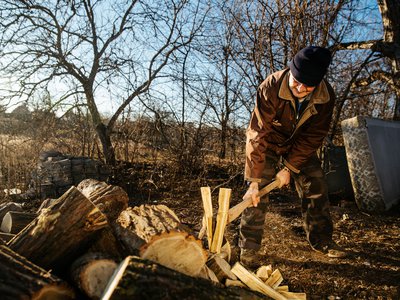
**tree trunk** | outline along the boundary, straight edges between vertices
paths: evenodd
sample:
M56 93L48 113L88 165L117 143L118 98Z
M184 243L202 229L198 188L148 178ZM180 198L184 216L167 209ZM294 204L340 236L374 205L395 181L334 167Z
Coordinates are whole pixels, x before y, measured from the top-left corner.
M167 207L163 205L142 205L141 207L129 208L121 213L116 223L115 231L118 238L127 250L127 254L140 255L140 257L150 259L170 268L189 275L197 275L205 264L207 257L207 253L204 249L201 241L188 234L186 227L181 224L177 216Z
M48 272L32 263L5 246L0 245L0 291L1 299L5 300L28 299L52 299L56 300L61 299L75 299L74 291L64 282Z
M107 287L102 299L106 300L110 299L114 300L125 299L153 299L151 300L161 299L165 300L172 299L206 299L210 300L215 299L240 299L244 300L249 299L265 299L265 297L246 289L231 287L233 288L225 288L220 285L213 284L210 280L188 276L157 264L137 257L129 256L120 265Z
M109 128L105 125L101 123L96 126L96 131L102 145L103 152L105 159L106 164L112 166L114 166L116 162L115 155L115 151L111 141L110 132Z
M99 299L106 287L108 282L118 265L116 262L108 258L101 254L97 253L89 253L84 255L78 259L72 264L71 269L71 277L73 281L79 289L85 293L90 299Z
M384 30L384 43L387 49L383 49L383 54L388 57L391 61L391 65L395 90L396 98L395 110L394 115L394 120L400 120L400 0L378 0L378 3L382 18Z
M86 251L90 243L97 234L99 230L107 226L107 221L105 215L101 213L99 209L74 187L71 187L64 195L59 198L48 208L41 211L38 217L10 241L9 246L11 249L24 256L38 265L46 269L52 269L58 271L63 269L69 265L79 256Z

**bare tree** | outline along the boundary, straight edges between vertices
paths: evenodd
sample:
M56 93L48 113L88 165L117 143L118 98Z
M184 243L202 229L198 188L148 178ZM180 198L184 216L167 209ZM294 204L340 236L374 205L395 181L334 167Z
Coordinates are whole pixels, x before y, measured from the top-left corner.
M379 0L377 1L382 18L383 32L383 37L379 39L358 41L342 43L339 43L334 47L338 50L353 50L366 49L371 50L373 55L384 58L379 68L373 69L353 83L355 88L361 86L366 87L374 82L379 81L387 85L394 93L396 98L393 119L396 120L400 120L400 2L397 0ZM389 70L386 70L381 67L385 62L385 58L388 62ZM371 54L366 54L369 55L371 58Z
M140 95L146 92L154 81L159 78L174 52L190 43L200 34L204 17L200 8L194 16L191 12L192 5L186 0L126 1L84 0L58 1L52 0L39 1L33 0L0 0L0 26L1 30L0 45L1 71L3 76L9 76L14 83L8 91L3 91L2 96L8 98L28 99L40 90L58 91L60 101L68 100L75 93L82 93L91 115L91 119L101 143L104 157L107 163L115 164L115 154L111 139L112 130L117 120L126 107ZM99 106L99 98L107 99L108 107L115 106L108 121L102 118Z

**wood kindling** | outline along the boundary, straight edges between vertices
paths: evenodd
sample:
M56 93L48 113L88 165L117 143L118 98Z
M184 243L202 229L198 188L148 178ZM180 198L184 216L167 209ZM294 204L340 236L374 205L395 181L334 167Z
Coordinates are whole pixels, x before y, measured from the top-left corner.
M266 284L270 286L274 289L275 289L282 283L283 279L281 272L280 273L279 269L275 269L269 277L265 282Z
M237 262L231 270L237 277L251 289L257 291L274 299L281 300L286 300L287 298L276 291L272 288L266 284L254 274L249 271L245 268L238 262Z
M212 226L213 220L213 212L212 203L211 192L210 187L201 187L201 194L203 203L204 213L204 220L206 228L206 230L208 245L209 249L211 248L212 242L212 238L213 230Z
M231 194L231 189L221 188L219 191L219 205L217 217L217 222L216 227L213 238L211 248L211 252L216 253L220 253L222 245L225 228L227 223L229 207L230 200Z

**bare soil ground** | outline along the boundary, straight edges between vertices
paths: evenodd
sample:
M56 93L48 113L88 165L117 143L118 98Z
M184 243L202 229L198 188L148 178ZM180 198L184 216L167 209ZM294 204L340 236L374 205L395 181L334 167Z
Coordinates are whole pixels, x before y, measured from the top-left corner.
M361 212L352 201L342 201L332 204L331 212L335 227L334 238L339 245L348 249L351 255L344 259L333 259L312 251L308 245L302 225L299 200L293 191L272 192L266 218L264 237L262 245L263 256L260 265L272 265L280 270L290 290L296 292L306 292L308 299L400 299L400 212L398 208L384 214L374 215ZM232 169L210 169L205 173L183 179L169 175L165 169L154 169L148 174L148 167L130 172L130 179L124 183L130 183L131 205L150 204L164 204L174 210L181 220L195 231L199 231L203 211L199 187L208 185L214 190L212 194L215 212L217 208L218 185L232 189L231 206L239 202L245 190L240 173L232 176ZM233 247L233 262L238 259L238 249L237 244L239 219L228 226L227 237Z

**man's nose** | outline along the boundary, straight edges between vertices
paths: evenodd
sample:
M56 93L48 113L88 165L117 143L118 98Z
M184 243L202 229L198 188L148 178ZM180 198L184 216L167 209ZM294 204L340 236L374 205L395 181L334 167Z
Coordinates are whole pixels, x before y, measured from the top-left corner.
M297 90L300 92L303 92L307 90L307 88L301 83L300 82L297 86Z

